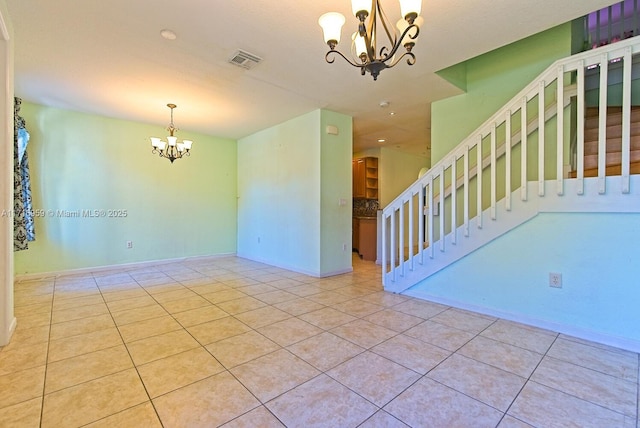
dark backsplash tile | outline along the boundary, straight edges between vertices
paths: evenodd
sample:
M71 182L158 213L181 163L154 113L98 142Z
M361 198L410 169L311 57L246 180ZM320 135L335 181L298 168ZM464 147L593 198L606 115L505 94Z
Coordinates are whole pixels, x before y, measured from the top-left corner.
M379 208L379 204L378 200L367 199L361 198L353 198L353 217L375 217Z

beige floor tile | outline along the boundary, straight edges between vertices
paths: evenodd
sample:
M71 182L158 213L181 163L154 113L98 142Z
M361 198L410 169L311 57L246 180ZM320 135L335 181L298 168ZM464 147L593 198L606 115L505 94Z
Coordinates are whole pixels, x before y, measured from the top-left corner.
M161 428L162 426L154 409L150 402L147 402L122 411L85 426L89 428L110 428L114 427L121 428Z
M635 418L637 411L637 383L628 381L596 371L549 357L545 357L532 375L531 380L604 407Z
M236 299L225 301L226 302L217 303L217 306L224 311L229 314L235 315L241 313L249 311L267 306L267 304L251 296L247 296Z
M227 317L227 313L218 307L213 305L203 307L189 310L173 314L173 316L182 326L187 327L193 326L222 318Z
M92 316L85 318L84 317L81 323L75 320L52 324L50 335L50 340L54 340L93 332L114 327L114 323L110 314L104 314L102 315Z
M427 378L423 378L410 387L386 406L384 410L412 427L470 427L479 428L496 426L504 414L495 409L456 391Z
M258 329L259 332L281 346L285 347L308 338L319 334L325 331L298 318L289 318L284 320L283 320Z
M8 407L0 408L0 425L4 428L38 428L40 425L40 417L41 413L42 399L38 397L30 400L21 402Z
M440 304L416 299L410 299L393 306L393 309L407 314L416 316L425 319L431 318L448 309L448 307Z
M291 317L289 314L274 307L270 306L256 309L236 315L236 318L252 328L256 329Z
M261 405L252 394L226 371L222 373L212 376L154 399L153 401L162 422L167 427L191 427L200 426L205 427L221 425Z
M472 333L477 334L484 330L497 320L494 318L485 316L454 308L450 308L432 317L430 320L436 322L465 331Z
M45 365L33 368L0 376L0 391L3 391L0 395L0 409L10 406L42 396L45 373Z
M375 292L362 297L360 299L380 306L388 307L392 307L410 299L407 297L378 290Z
M48 364L45 386L45 394L47 394L72 386L104 376L123 371L134 366L124 345L120 345L115 347L101 350L62 360Z
M296 299L298 296L294 294L287 291L277 289L274 291L268 292L255 295L256 298L270 305L284 302Z
M53 299L53 295L49 294L45 295L38 295L16 296L13 303L17 306L26 306L43 305L47 305L51 306L51 303Z
M559 338L552 346L548 353L549 356L588 368L623 379L635 382L638 380L638 355L630 352L619 350L610 350L573 341Z
M459 350L459 354L482 362L525 378L528 378L542 359L542 354L540 354L480 336L473 339Z
M51 394L45 395L42 419L42 427L80 426L103 418L147 401L148 397L140 379L133 368L55 392Z
M51 312L37 312L35 313L31 313L20 316L16 316L17 320L17 324L25 328L33 328L42 326L46 326L50 325L51 316Z
M202 297L197 295L192 297L177 300L173 300L162 304L162 305L169 313L173 314L203 307L212 306L212 304L208 301Z
M101 294L97 294L73 299L60 299L56 298L53 303L53 310L62 310L67 309L74 308L87 305L93 305L97 304L104 303L104 300Z
M27 344L23 345L14 341L0 351L0 375L3 375L39 366L46 365L48 342L41 342L33 344Z
M356 320L349 323L342 325L330 330L330 332L336 335L354 343L366 349L370 348L398 334L397 333L384 327L372 323L364 320Z
M51 323L53 324L81 319L93 316L103 315L109 313L106 304L102 303L98 303L98 304L82 306L67 309L57 310L53 310Z
M295 299L284 302L278 303L273 306L290 314L290 315L297 316L318 310L324 308L325 306L307 299L300 297Z
M285 290L292 287L298 286L303 284L303 282L290 278L283 278L281 279L277 279L273 281L268 281L267 284L279 289L285 289Z
M284 425L264 406L260 406L231 421L221 426L224 428L253 428L257 427L264 428L284 428Z
M327 427L355 427L367 419L378 410L376 406L329 377L323 374L268 402L266 406L288 427L322 428Z
M138 370L150 396L154 398L169 392L188 385L218 373L224 371L224 367L203 348L196 348L177 354L139 366Z
M248 331L248 332L221 340L208 345L206 347L209 352L227 368L234 367L280 349L280 346L259 333L255 331Z
M381 409L363 423L364 424L359 425L359 428L409 428L409 426L404 423L388 413L382 410Z
M383 342L371 349L371 351L401 365L421 374L425 374L439 364L451 354L451 352L414 338L401 334Z
M365 320L397 332L402 332L425 321L421 318L410 315L391 309L384 309L364 317Z
M534 427L509 415L505 415L500 423L497 428L536 428Z
M228 289L226 290L218 291L216 292L203 294L202 297L203 297L213 304L217 304L231 300L247 297L247 294L246 294L234 289Z
M186 328L202 345L207 345L214 342L247 332L251 330L247 325L228 315L227 317Z
M291 352L321 371L326 371L338 365L363 352L363 348L328 332L325 332L292 345L286 348Z
M93 332L56 340L52 340L49 345L48 358L48 363L112 347L123 344L122 339L116 327L112 327L106 329Z
M168 292L181 291L185 289L186 287L179 283L171 279L163 279L158 281L154 280L152 284L140 284L147 292L149 294L153 296L157 296Z
M318 375L320 372L298 357L286 350L281 349L236 367L230 370L260 401L264 403Z
M498 320L481 333L482 336L533 351L541 354L545 354L556 339L557 333L552 332L504 320Z
M404 332L405 335L412 337L453 352L457 350L473 338L474 334L441 324L430 321L426 321Z
M348 296L332 291L328 291L326 290L321 292L307 297L309 299L313 301L327 306L331 306L353 299L353 297Z
M47 342L49 339L50 325L46 325L29 328L18 324L9 344L3 349L9 349L13 346L33 345L38 343Z
M349 314L355 317L360 318L373 314L382 310L384 308L381 306L366 302L357 298L339 303L332 306L333 308Z
M165 303L176 300L180 300L184 299L198 296L195 292L183 286L181 286L176 288L169 291L158 293L154 293L153 297L156 301L164 306Z
M313 284L303 284L303 285L292 287L287 289L288 292L296 295L300 297L307 297L324 291L323 289Z
M230 287L218 282L209 282L209 283L196 285L186 285L190 290L200 295L208 294L231 289ZM210 279L209 279L209 281L214 281Z
M153 306L158 304L153 297L148 295L144 296L127 299L107 302L107 306L111 312L117 312L126 310L142 308L148 306Z
M187 350L199 347L199 343L187 332L183 330L179 330L150 337L132 342L126 344L133 360L136 365L141 365L159 359L180 353Z
M502 411L506 411L525 384L526 379L516 375L460 355L454 354L429 373L427 376L468 396Z
M421 377L421 375L376 354L365 352L326 372L329 376L380 407L386 404Z
M182 329L182 326L172 317L168 315L160 317L128 324L118 327L118 329L125 342L129 342L165 333Z
M167 311L159 304L152 304L154 305L120 311L112 312L112 316L117 326L119 327L127 324L141 321L168 315Z
M534 382L528 382L509 410L508 414L533 426L542 427L614 427L633 428L636 421L624 415Z
M17 318L19 318L26 315L42 313L46 313L50 314L52 310L51 302L45 302L47 303L42 303L23 306L16 304L14 308L14 313Z
M357 318L332 308L327 307L301 315L298 317L316 326L326 330L351 322L357 319Z
M111 302L119 300L123 300L127 299L144 297L148 295L147 291L141 287L137 286L139 287L122 291L123 290L112 292L103 292L102 296L105 302Z

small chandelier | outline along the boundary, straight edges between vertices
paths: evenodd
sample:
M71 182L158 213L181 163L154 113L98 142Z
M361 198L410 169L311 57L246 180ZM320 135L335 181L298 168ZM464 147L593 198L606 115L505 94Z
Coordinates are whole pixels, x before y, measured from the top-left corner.
M353 66L360 68L362 76L368 71L375 81L382 69L394 67L403 58L408 55L407 64L412 66L415 62L415 56L412 50L419 33L419 28L423 21L419 16L421 11L421 0L400 0L401 12L404 19L400 19L397 24L398 32L390 24L378 0L372 0L369 5L369 0L352 0L352 10L354 14L360 21L358 31L353 34L351 50L353 61L335 49L340 40L341 29L345 22L345 18L342 14L335 12L330 12L321 16L318 21L323 30L325 41L331 49L325 56L327 63L333 63L335 58L329 56L337 54ZM383 46L378 51L377 42L381 40L376 32L378 21L382 24L391 47ZM396 59L395 54L402 45L406 50Z
M159 156L169 159L172 164L174 160L182 158L185 155L190 157L190 150L193 142L189 140L178 141L177 137L173 135L178 129L174 126L173 119L173 111L177 106L171 103L166 105L171 109L171 121L169 125L166 129L170 132L166 142L156 137L151 137L152 151L153 154L159 154Z

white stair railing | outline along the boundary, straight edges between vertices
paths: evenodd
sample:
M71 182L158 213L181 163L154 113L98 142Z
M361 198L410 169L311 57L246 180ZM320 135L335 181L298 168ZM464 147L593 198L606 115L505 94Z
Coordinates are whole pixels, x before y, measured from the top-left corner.
M557 201L574 206L597 207L604 204L584 201L593 196L617 194L617 200L631 192L630 157L630 129L633 56L640 51L640 36L585 52L557 61L532 82L385 208L382 213L381 260L385 289L399 293L537 214L543 198L546 211ZM622 66L621 86L622 128L622 161L620 178L606 177L606 132L609 68ZM596 178L584 178L584 137L585 109L588 104L599 105L598 173ZM594 93L585 89L586 78L594 74L599 77L599 86ZM567 178L570 153L576 153L574 178ZM639 198L634 195L633 210L640 209ZM570 133L575 133L572 151Z

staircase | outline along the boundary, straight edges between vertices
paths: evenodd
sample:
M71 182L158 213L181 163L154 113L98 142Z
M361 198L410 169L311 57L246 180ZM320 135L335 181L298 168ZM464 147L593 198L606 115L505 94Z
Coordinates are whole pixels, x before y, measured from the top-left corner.
M634 59L640 52L640 36L575 55L555 62L383 210L381 222L381 257L383 284L387 291L401 293L526 222L541 213L568 212L621 212L640 213L640 109L631 106L633 79L632 70ZM609 69L612 64L621 71L620 80L615 89L610 89ZM606 107L610 93L622 94L618 107ZM598 88L585 85L585 75L596 72ZM604 106L592 108L588 104Z
M606 176L621 175L622 171L621 165L622 157L622 107L609 107L607 111L606 130L606 146L605 166ZM599 126L599 108L586 108L585 118L584 171L584 177L594 177L598 176ZM640 174L640 106L632 106L630 124L630 174ZM576 178L578 173L574 170L570 172L569 177Z

